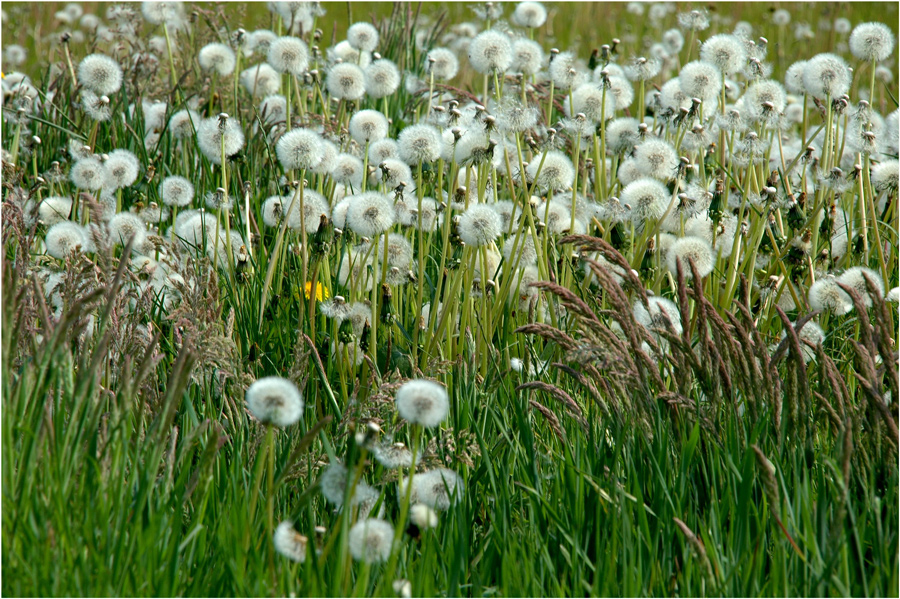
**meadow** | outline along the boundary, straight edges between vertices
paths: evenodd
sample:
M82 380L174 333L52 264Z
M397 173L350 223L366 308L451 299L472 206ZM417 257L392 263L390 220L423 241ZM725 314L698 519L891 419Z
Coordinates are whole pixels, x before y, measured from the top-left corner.
M10 596L900 596L898 441L898 80L896 3L320 3L3 3L2 8L2 439L2 595Z

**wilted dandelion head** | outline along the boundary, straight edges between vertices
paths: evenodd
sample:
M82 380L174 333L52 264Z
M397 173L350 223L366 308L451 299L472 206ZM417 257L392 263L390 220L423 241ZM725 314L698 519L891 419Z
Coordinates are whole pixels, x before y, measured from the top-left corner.
M722 86L722 76L719 68L712 64L700 61L694 61L684 65L679 75L679 80L683 91L690 97L700 98L705 103L714 105Z
M536 155L526 168L526 173L530 181L537 179L537 186L543 190L559 191L568 189L574 181L574 168L571 161L566 154L555 150L551 150L542 155Z
M70 171L70 179L76 188L86 190L98 190L104 185L105 179L105 170L100 160L94 157L86 157L76 161L73 165Z
M349 124L349 131L352 138L358 143L362 145L373 142L379 141L387 136L389 128L388 120L382 113L376 110L368 109L356 112L351 118Z
M839 55L828 53L821 53L807 61L803 73L803 83L807 93L816 98L836 100L849 91L851 80L851 72L846 62Z
M78 67L78 80L81 85L99 95L111 96L120 89L122 82L122 70L117 62L111 57L101 54L91 54L83 59Z
M283 556L295 562L301 563L305 561L307 551L308 539L295 530L291 521L282 521L276 528L273 539L275 550Z
M379 36L377 29L369 23L363 22L359 22L349 26L347 34L347 41L353 48L360 51L369 52L374 51L378 44Z
M203 47L198 54L198 62L203 70L210 71L214 71L221 76L227 76L234 72L236 61L235 52L227 45L220 43L210 43Z
M679 158L673 146L665 140L654 138L645 141L637 146L634 155L638 171L644 175L663 181L667 181L675 177L677 167L679 163Z
M257 97L263 97L278 93L281 85L281 80L278 72L266 63L261 63L242 71L240 77L240 81L248 93Z
M364 72L365 78L365 87L367 95L372 98L382 98L393 94L399 87L401 80L401 75L396 65L393 61L386 59L377 59L365 68Z
M856 26L850 36L849 41L850 52L858 59L869 61L882 61L890 56L894 48L895 36L889 27L883 23L869 22Z
M661 218L665 212L670 202L670 195L665 185L654 179L644 177L630 183L622 190L620 199L623 204L630 206L630 212L632 220L637 226L650 221L655 221Z
M358 100L364 96L366 91L365 82L365 76L362 70L354 64L346 63L340 63L331 67L326 78L326 86L330 95L335 98L349 100Z
M103 163L105 179L102 188L112 191L132 185L138 177L140 164L136 156L128 150L119 149L110 153L107 160Z
M437 511L446 511L453 505L461 500L464 490L464 484L462 478L455 472L446 468L437 468L432 470L413 476L413 493L416 497L418 502L428 506Z
M546 22L547 16L547 10L540 2L528 1L523 1L517 5L512 15L511 19L513 23L519 26L529 28L535 28L540 27Z
M473 68L480 73L505 72L513 61L512 46L507 35L498 31L490 30L478 34L470 43L468 49L468 57Z
M437 80L449 80L455 77L459 69L459 63L455 53L447 48L434 48L426 55L426 66L427 72L432 73Z
M225 116L215 116L202 120L197 129L197 144L201 151L212 164L222 164L222 154L228 157L238 153L244 146L245 138L237 119Z
M716 66L725 77L740 72L746 65L748 57L745 45L737 36L729 34L718 34L711 37L701 45L700 56L702 61Z
M615 109L615 97L608 89L604 90L601 85L594 83L586 83L577 87L571 94L571 103L565 101L566 113L570 118L579 113L584 114L586 118L594 123L598 123L613 116Z
M358 522L350 529L348 542L351 554L355 560L367 563L378 563L386 561L390 556L394 533L393 527L386 521L374 518L368 518Z
M711 273L715 264L715 257L712 248L707 241L701 238L688 236L678 239L672 243L667 255L667 265L670 272L677 273L677 265L679 261L686 280L693 277L690 265L692 260L699 275L704 277Z
M808 298L810 307L814 310L828 310L833 312L837 315L841 315L852 311L853 307L852 301L847 293L840 288L837 284L837 279L832 276L827 276L818 279L809 289Z
M418 124L406 127L399 133L398 140L400 158L410 165L433 162L440 158L442 138L440 132L433 126L426 124Z
M527 75L533 75L540 71L544 58L544 53L542 48L538 42L522 38L513 42L511 49L512 55L512 59L509 70L513 72L520 73Z
M309 63L309 55L306 43L297 37L284 36L276 39L270 43L266 62L278 73L288 73L295 76L300 76L307 70Z
M246 406L255 418L264 424L283 428L293 425L302 417L304 405L301 393L291 381L277 376L271 376L256 380L246 391Z
M298 128L285 133L276 144L276 154L282 166L286 171L297 169L310 169L316 167L322 160L323 149L321 136L312 130L304 128Z
M395 405L400 416L407 421L428 428L438 427L447 416L449 411L449 400L446 390L439 384L426 380L412 380L401 386L397 391L395 397Z
M385 195L375 192L367 192L349 197L349 207L346 218L348 226L359 236L373 238L389 229L394 224L394 211L392 203Z
M44 239L48 254L57 259L65 259L72 251L88 251L89 243L87 233L84 228L76 223L69 221L63 221L53 225L48 230Z
M876 294L880 297L884 298L885 290L884 283L880 274L874 270L863 266L857 266L847 269L838 279L839 282L854 289L860 296L864 304L868 307L872 306L872 296ZM867 284L867 277L871 285Z

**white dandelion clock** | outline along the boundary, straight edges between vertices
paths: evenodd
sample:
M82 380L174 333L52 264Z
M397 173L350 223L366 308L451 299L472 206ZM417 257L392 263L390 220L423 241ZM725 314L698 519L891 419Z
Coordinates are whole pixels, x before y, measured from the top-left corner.
M480 73L505 72L511 64L513 59L512 48L509 38L506 34L493 30L489 30L479 34L469 43L468 54L469 60L473 68Z
M852 301L847 293L837 285L837 279L832 276L828 276L820 278L809 288L808 297L810 307L814 310L822 310L831 311L838 315L843 315L853 310L853 305Z
M276 376L271 376L256 380L246 391L246 406L255 418L264 424L282 428L290 426L299 421L303 414L304 404L302 396L298 388L289 380Z
M370 97L377 99L392 95L398 89L401 82L401 76L396 64L392 61L387 59L378 59L373 62L364 69L366 94Z
M711 273L715 264L715 258L712 247L706 240L698 237L684 237L674 241L668 249L666 262L669 272L676 273L679 261L686 280L693 277L689 262L693 262L700 276L704 277Z
M414 380L406 383L398 389L395 398L395 402L399 415L409 422L429 428L437 427L447 416L449 412L449 399L446 390L439 384L426 380Z
M846 270L838 279L839 282L851 288L858 293L864 304L868 307L872 306L872 297L876 294L880 297L884 298L885 290L884 283L880 274L873 270L867 267L857 266ZM871 285L867 284L867 277Z
M515 9L511 18L512 22L519 26L527 28L537 28L542 26L547 20L547 10L540 2L528 1L523 1L518 4Z
M276 154L283 168L287 171L297 169L311 169L315 167L321 162L323 153L323 140L319 134L309 129L301 128L292 130L281 137L276 145Z
M389 229L394 224L394 208L392 203L385 195L375 192L367 192L351 196L348 200L350 204L346 216L347 224L358 236L373 238Z
M278 72L271 66L265 63L260 63L241 72L240 78L240 82L247 92L256 97L263 97L275 94L279 92L281 85L281 79Z
M426 66L427 72L433 74L435 79L447 81L454 78L459 70L459 62L454 52L445 48L434 48L427 54L426 61Z
M104 179L103 188L111 191L127 187L133 184L138 177L140 164L136 156L129 151L120 149L109 153L107 160L103 163L104 169Z
M849 67L843 58L835 54L824 53L818 55L807 61L803 71L803 83L807 93L816 98L836 100L849 91L851 83L851 73Z
M197 145L206 158L212 163L218 165L222 164L222 153L227 158L236 154L243 148L245 140L243 132L237 120L226 115L221 115L204 119L197 129Z
M635 225L639 226L650 221L658 221L666 211L670 202L670 194L665 185L654 179L644 177L630 183L622 190L620 199L622 203L631 207L631 218Z
M121 66L112 58L102 54L93 54L84 58L78 66L78 79L80 84L99 95L111 96L117 92L121 87L123 77Z
M326 86L330 95L335 98L354 101L362 98L366 94L365 79L365 75L361 68L354 64L346 63L340 63L335 65L330 69L326 78Z
M70 171L70 179L76 188L90 191L101 189L105 181L105 170L100 160L94 157L87 157L76 161Z
M87 251L89 248L89 243L87 234L84 228L76 223L68 221L62 221L50 227L45 237L45 243L48 254L57 259L65 259L70 253Z
M305 561L307 553L308 538L302 535L295 530L291 521L282 521L276 528L273 539L275 550L282 556L295 562L301 563Z
M387 561L390 556L394 533L393 527L386 521L374 518L369 518L358 522L350 529L348 542L351 554L355 560L367 563L378 563Z
M300 76L307 70L309 63L309 54L306 42L296 37L284 36L276 39L270 43L267 58L268 63L277 73L287 73L294 76Z
M896 36L886 24L875 22L859 24L853 30L848 40L851 53L860 60L873 61L881 61L887 59L893 51Z
M460 501L464 492L464 484L462 478L455 472L446 468L437 468L432 470L413 476L413 493L416 497L418 502L438 511L445 511Z
M435 127L425 124L410 125L403 129L398 137L400 159L411 165L433 162L439 159L442 143L441 134Z
M198 62L203 70L208 71L214 71L219 75L224 77L232 74L236 65L236 59L234 51L227 45L220 43L212 43L203 47L198 54Z

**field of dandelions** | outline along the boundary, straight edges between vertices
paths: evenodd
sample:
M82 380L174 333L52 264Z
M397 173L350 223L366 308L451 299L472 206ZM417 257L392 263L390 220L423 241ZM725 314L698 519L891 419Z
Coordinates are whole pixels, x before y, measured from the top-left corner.
M5 4L2 30L2 594L36 596L898 596L898 217L897 4L748 5L483 3L464 6L278 2L251 4Z

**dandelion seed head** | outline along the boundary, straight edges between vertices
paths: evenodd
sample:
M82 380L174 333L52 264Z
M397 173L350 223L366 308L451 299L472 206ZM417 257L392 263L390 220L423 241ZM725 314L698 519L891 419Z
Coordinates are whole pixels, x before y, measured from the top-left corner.
M342 153L337 156L334 162L334 166L330 172L331 176L336 182L341 183L354 189L360 189L363 181L363 162L358 158L350 154Z
M639 225L660 219L665 212L670 202L670 195L665 185L654 179L645 177L629 183L622 191L620 200L624 204L631 206L631 217L635 225Z
M396 64L392 61L387 59L378 59L366 67L364 72L366 93L369 97L378 99L391 95L398 89L401 81L401 76Z
M78 67L78 80L81 85L99 95L111 96L117 92L121 87L123 76L121 66L112 58L102 54L91 54L83 59Z
M634 157L638 171L644 175L663 181L667 181L674 178L679 162L679 158L673 146L667 141L656 138L646 140L638 146L634 153Z
M569 189L574 180L574 168L571 161L566 154L555 150L551 150L542 155L535 156L526 168L526 173L530 181L534 181L536 176L538 186L543 190L557 191Z
M272 41L269 45L267 60L268 64L278 73L286 73L296 76L302 76L309 66L309 53L306 43L297 37L283 36ZM264 94L268 95L274 91Z
M435 79L447 81L454 78L459 70L459 62L454 52L446 48L435 48L428 52L426 59L426 68L429 73L433 73Z
M464 484L462 478L455 472L446 468L437 468L420 474L415 474L412 481L413 491L419 503L426 505L436 511L446 511L453 505L461 500L464 490Z
M359 22L349 26L347 34L347 41L354 49L367 52L373 52L378 45L379 37L378 31L374 26L369 23L363 22Z
M175 113L170 117L168 125L168 130L174 139L183 139L192 137L195 132L195 128L200 125L202 118L197 112L189 109L184 109Z
M333 462L327 467L320 477L319 484L323 495L327 501L337 506L343 506L348 479L348 470L344 465L338 462ZM373 496L377 497L377 492L364 481L360 480L356 483L351 500L351 505L358 505L370 500Z
M683 331L680 313L676 304L670 300L656 296L650 296L648 300L649 311L640 301L635 303L633 313L637 322L652 332L668 331L677 335L681 335ZM657 340L663 339L660 335Z
M853 304L848 294L837 285L837 279L832 276L827 276L817 279L809 289L808 298L810 307L814 310L826 310L834 312L837 315L843 315L853 310Z
M248 93L257 97L264 97L279 93L281 83L281 79L278 72L267 63L260 63L241 72L240 79L241 83Z
M398 140L400 158L410 165L433 162L440 158L442 140L440 131L431 125L425 124L417 124L406 127L399 133Z
M304 403L301 393L292 382L284 378L276 376L269 376L257 380L246 390L246 405L252 415L262 423L282 428L295 424L303 415Z
M707 241L701 238L689 236L677 239L670 247L667 254L667 266L670 272L677 273L677 263L681 262L683 272L686 279L691 279L693 275L690 266L690 261L693 261L699 275L704 277L711 273L715 264L715 258L712 248Z
M599 85L595 83L584 83L571 93L571 102L565 101L566 114L571 118L579 113L584 114L586 118L594 123L598 123L613 116L616 107L615 102L615 97L609 90L605 90Z
M708 13L704 10L693 10L689 12L679 13L677 18L680 27L687 30L700 31L707 29L710 24Z
M896 160L888 160L883 162L876 164L871 167L871 177L872 183L877 191L882 192L895 193L900 185L900 161Z
M383 443L376 444L373 450L374 457L384 468L393 469L408 468L412 466L412 452L402 443Z
M230 75L234 72L236 61L235 52L228 46L221 43L210 43L203 47L198 54L198 62L203 70L208 71L215 71L219 75L224 77Z
M851 72L846 62L840 56L829 53L818 54L807 62L803 71L803 82L806 92L815 98L836 100L849 91L851 80Z
M876 291L878 296L883 298L885 293L885 287L881 275L877 272L869 268L861 266L857 266L847 269L838 279L839 282L852 288L859 294L863 302L867 307L871 307L873 302L872 298ZM866 281L866 277L871 281L872 287L870 288Z
M586 77L578 60L575 54L571 52L562 52L551 58L548 71L551 79L558 90L565 91L579 87L586 79Z
M365 76L362 70L354 64L346 63L340 63L331 67L326 78L326 86L330 95L335 98L349 100L358 100L364 96L366 91L365 84Z
M729 76L739 72L746 66L748 57L745 45L737 36L729 34L718 34L709 38L701 47L700 53L701 61L711 64L718 68L724 76Z
M717 102L717 98L722 86L722 76L719 68L712 64L700 61L694 61L684 65L679 75L679 79L682 90L687 96L700 98L706 104L714 107Z
M275 549L279 554L295 562L303 563L306 558L308 539L295 530L291 521L283 521L275 529L273 541Z
M276 154L284 170L305 169L311 169L315 167L322 161L323 147L321 135L311 130L304 128L298 128L285 133L276 144Z
M614 154L626 153L639 143L639 123L637 119L629 117L620 117L609 122L606 127L606 138L608 150Z
M625 71L626 78L632 81L647 81L657 76L660 72L662 68L662 62L658 59L654 57L649 58L641 57L637 57L626 66Z
M389 138L386 138L370 143L368 155L370 164L378 165L387 160L399 160L400 156L399 147L398 143L394 140Z
M329 63L336 64L341 62L359 66L361 69L365 69L371 62L371 53L367 52L362 52L352 47L348 41L345 40L340 42L333 47L328 49Z
M446 390L439 384L426 380L413 380L407 382L398 389L395 396L395 405L400 416L405 420L411 423L420 425L427 428L437 427L447 417L449 410L449 400Z
M81 93L82 103L82 107L85 113L94 121L103 122L109 121L112 117L112 107L108 98L104 96L99 96L87 89L83 89Z
M154 25L166 24L173 27L177 30L182 28L186 22L184 12L183 3L179 1L143 1L141 4L141 11L146 21Z
M98 190L103 186L105 177L105 171L100 160L94 157L87 157L76 160L70 171L70 179L76 188L86 190Z
M358 236L373 238L389 229L394 224L394 211L392 203L385 195L375 192L367 192L349 197L349 206L346 217L347 224Z
M405 161L396 159L386 159L379 164L379 169L381 178L386 188L392 190L402 185L410 185L412 182L412 176L410 168Z
M348 542L351 554L355 560L367 563L378 563L387 561L390 556L394 532L393 527L387 522L381 519L369 518L358 522L351 528L348 537Z
M356 112L351 118L349 124L349 131L352 138L358 143L362 145L373 142L379 141L387 136L389 128L388 120L382 113L376 110L368 109Z
M55 258L62 260L66 258L72 251L81 252L89 251L89 242L86 230L81 226L76 223L69 221L64 221L53 225L48 230L44 240L48 254Z
M679 53L683 47L685 42L683 34L677 29L670 29L663 33L662 44L666 51L670 55L675 55Z
M851 53L858 59L869 61L881 61L887 59L893 52L895 37L890 28L886 24L875 22L859 24L854 28L848 40Z
M223 128L220 122L220 118L214 116L201 121L197 129L197 145L210 162L217 165L222 163L222 152L227 158L236 154L244 147L245 137L236 118L227 118Z
M513 42L511 49L512 59L510 66L510 71L527 75L533 75L539 72L544 61L544 55L543 48L536 41L525 39L518 39Z
M508 35L495 30L490 30L478 34L470 43L468 49L468 57L473 68L480 73L504 72L510 67L513 58L512 47Z
M516 7L511 18L512 22L520 27L535 28L541 27L546 22L547 16L547 11L541 2L527 1L522 1Z
M130 186L136 181L139 173L140 164L136 156L128 150L119 149L110 153L108 159L103 163L104 171L104 178L103 189L116 190Z
M73 202L71 198L56 196L51 196L44 199L38 207L38 214L39 222L47 226L51 226L68 219L72 209Z

